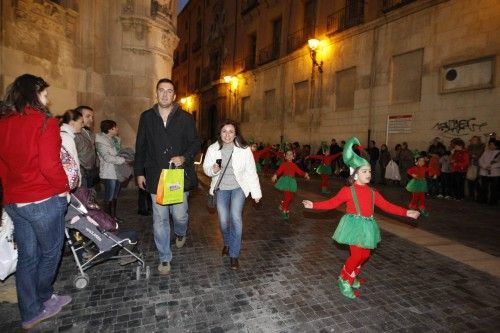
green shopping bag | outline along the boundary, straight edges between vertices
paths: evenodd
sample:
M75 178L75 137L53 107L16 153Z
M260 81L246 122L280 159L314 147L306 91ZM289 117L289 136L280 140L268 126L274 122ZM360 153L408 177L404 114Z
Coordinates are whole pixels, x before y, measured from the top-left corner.
M183 202L184 195L184 169L162 169L162 170L158 184L156 198L156 202L161 205L176 204Z

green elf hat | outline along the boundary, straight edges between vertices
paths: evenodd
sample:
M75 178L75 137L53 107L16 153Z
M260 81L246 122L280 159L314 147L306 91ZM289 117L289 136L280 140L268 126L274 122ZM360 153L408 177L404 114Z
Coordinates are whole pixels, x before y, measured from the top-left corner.
M324 155L325 153L326 152L330 150L330 148L326 142L324 141L321 142L321 148Z
M365 159L356 154L353 150L353 146L356 145L360 146L360 141L355 137L351 137L353 138L348 139L345 144L343 150L343 155L342 155L344 163L349 166L351 175L353 174L355 169L365 165L370 165L370 163Z

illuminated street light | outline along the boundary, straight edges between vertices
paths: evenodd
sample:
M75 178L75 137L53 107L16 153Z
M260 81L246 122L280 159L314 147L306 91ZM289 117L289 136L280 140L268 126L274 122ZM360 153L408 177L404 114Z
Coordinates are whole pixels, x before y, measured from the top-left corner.
M322 73L323 71L322 69L323 61L319 62L317 60L317 48L318 50L320 44L320 40L316 39L309 39L308 42L308 46L310 50L310 56L312 60L313 64L313 71L317 65L319 73Z

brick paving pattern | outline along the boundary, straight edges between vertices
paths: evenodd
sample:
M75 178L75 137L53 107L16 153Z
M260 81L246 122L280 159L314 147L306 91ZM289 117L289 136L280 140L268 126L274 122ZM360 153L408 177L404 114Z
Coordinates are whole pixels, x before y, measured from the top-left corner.
M89 270L90 284L85 290L77 290L71 282L77 270L71 256L64 257L55 290L73 295L73 303L53 319L43 322L36 330L42 332L382 332L494 332L500 330L500 280L385 232L381 243L365 266L362 275L367 281L362 287L360 299L349 300L339 294L336 284L336 277L348 253L347 249L334 243L330 237L341 215L340 211L320 212L305 212L299 205L303 195L299 193L292 206L290 222L286 223L279 216L277 208L282 194L273 189L267 178L262 181L266 199L259 207L247 202L244 220L244 236L239 271L230 271L228 259L220 256L222 243L216 215L209 214L205 208L206 188L193 193L190 200L191 215L186 246L178 250L174 244L171 276L160 276L156 270L158 258L152 235L152 218L136 215L136 190L131 187L122 192L119 206L126 225L140 232L140 247L153 273L149 280L135 280L134 264L122 267L115 261L109 261ZM17 304L0 303L0 332L21 332ZM488 241L494 251L500 251L492 240L497 234L489 236ZM314 190L315 181L306 185L301 181L299 187ZM475 223L467 215L461 220Z

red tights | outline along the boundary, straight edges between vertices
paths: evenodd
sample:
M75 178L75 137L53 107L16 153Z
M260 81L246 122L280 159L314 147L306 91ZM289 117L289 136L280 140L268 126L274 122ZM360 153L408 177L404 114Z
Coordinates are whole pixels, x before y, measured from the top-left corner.
M341 272L341 275L343 279L348 281L352 284L355 276L359 275L362 264L369 258L370 254L370 250L353 245L350 245L350 255L346 261L344 266Z
M283 211L288 212L289 210L289 206L294 197L294 192L283 191L283 199L281 205Z
M409 203L409 208L413 209L422 208L422 209L425 208L425 202L424 204L425 198L425 193L423 192L413 192L411 198L410 205Z
M323 174L319 175L321 176L321 188L324 189L328 188L329 182L329 175Z

